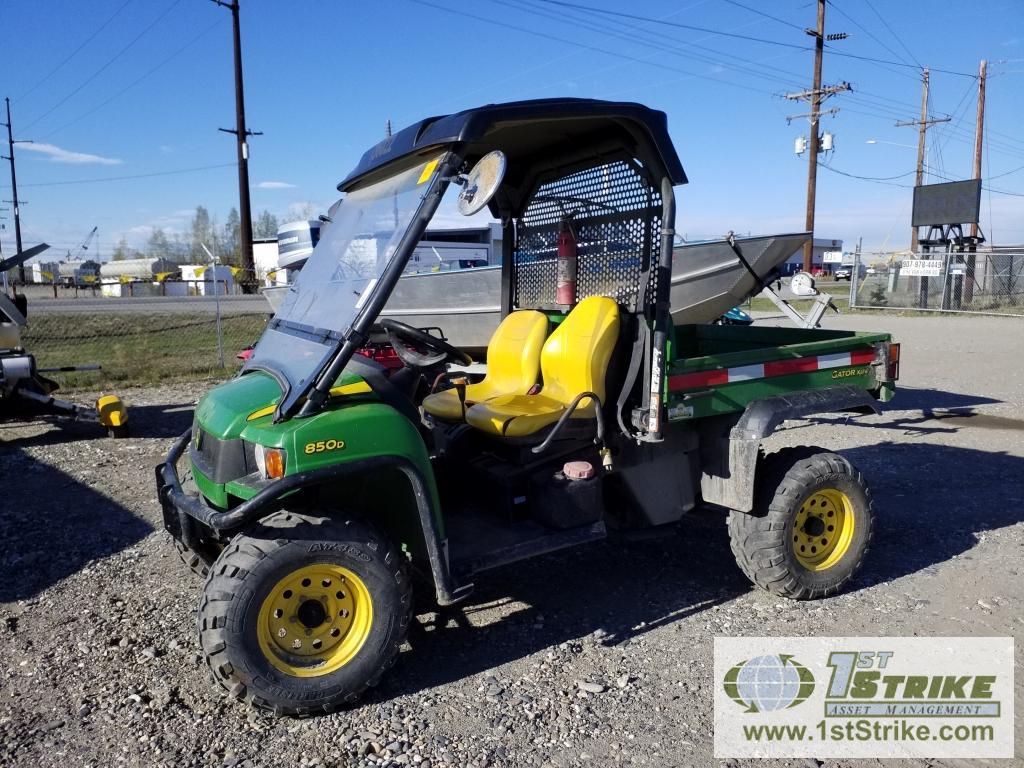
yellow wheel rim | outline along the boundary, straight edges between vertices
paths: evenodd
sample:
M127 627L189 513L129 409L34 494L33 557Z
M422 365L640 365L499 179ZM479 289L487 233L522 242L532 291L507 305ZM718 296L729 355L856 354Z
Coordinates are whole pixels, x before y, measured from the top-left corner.
M290 573L276 583L262 603L258 617L257 638L262 652L271 664L284 673L298 677L313 677L328 674L349 663L359 652L368 637L373 619L370 593L362 580L352 570L333 564L321 563L302 567Z
M823 571L832 567L842 559L849 550L854 535L855 517L852 503L846 494L836 489L823 489L813 493L805 500L796 516L792 532L792 548L797 561L806 569L812 571Z

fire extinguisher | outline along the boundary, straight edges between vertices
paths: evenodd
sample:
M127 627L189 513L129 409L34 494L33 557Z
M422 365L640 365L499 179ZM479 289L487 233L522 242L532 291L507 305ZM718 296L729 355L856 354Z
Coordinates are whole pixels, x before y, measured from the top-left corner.
M576 302L577 270L577 246L574 234L571 227L571 219L567 216L562 216L557 241L556 304L572 307Z

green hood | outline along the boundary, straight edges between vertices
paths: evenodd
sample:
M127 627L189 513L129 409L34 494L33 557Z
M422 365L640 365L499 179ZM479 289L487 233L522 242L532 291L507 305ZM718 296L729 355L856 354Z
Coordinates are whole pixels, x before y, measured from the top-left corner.
M281 395L281 388L270 375L259 371L255 371L219 384L202 397L196 407L195 416L197 422L201 424L206 432L222 440L233 439L239 436L250 414L275 404Z

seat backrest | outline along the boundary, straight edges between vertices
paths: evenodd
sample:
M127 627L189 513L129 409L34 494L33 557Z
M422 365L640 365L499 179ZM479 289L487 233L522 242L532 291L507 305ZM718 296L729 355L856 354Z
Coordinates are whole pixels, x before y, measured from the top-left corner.
M496 391L509 394L524 394L538 381L541 349L547 337L549 321L544 314L535 310L522 310L511 313L504 318L490 339L487 350L487 380Z
M582 392L592 391L605 401L605 377L610 359L617 341L620 321L618 306L613 299L602 296L592 296L580 301L550 336L544 345L541 355L541 369L544 381L543 394L567 404Z

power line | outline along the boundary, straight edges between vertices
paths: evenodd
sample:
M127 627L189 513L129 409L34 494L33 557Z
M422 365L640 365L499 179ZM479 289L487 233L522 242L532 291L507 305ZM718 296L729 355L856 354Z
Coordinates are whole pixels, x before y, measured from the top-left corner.
M692 72L665 64L648 58L640 58L588 44L538 31L534 28L528 28L490 18L467 13L423 0L409 0L415 3L453 14L467 16L493 25L552 40L601 53L625 60L640 63L683 74L691 78L703 79L757 93L768 92L728 80ZM752 74L765 80L790 86L796 81L788 81L781 77L772 77L762 71L756 70L752 72L747 67L738 67L727 60L718 60L702 59L742 73ZM775 67L766 66L763 62L744 59L740 57L730 57L736 60L746 62L759 69L771 69L788 77L799 78L798 74ZM715 49L689 44L663 33L653 32L663 38L684 45L689 45L716 53ZM620 23L622 27L635 29L649 35L652 31L633 25L628 25ZM901 102L874 94L866 94L898 104L905 109L906 105ZM802 46L786 45L791 50L809 51L814 50ZM670 26L673 24L662 19L649 19L651 23L659 24L664 22ZM531 0L534 4L540 3L550 4L550 0ZM587 6L571 3L569 5L587 10ZM621 35L601 29L603 33L621 37ZM861 101L867 106L874 107L873 103ZM896 115L896 111L890 107L882 107L891 111ZM538 10L529 11L543 16ZM560 17L548 17L564 20ZM679 55L686 55L679 52L675 52Z
M1024 193L995 188L985 185L983 181L982 189L997 194L1018 197L1024 197ZM931 174L945 181L961 181L964 179L957 179L931 171Z
M797 74L768 64L767 62L785 55L789 52L768 58L754 61L737 56L731 56L726 60L721 59L721 51L688 40L684 41L665 33L620 21L609 20L609 24L602 24L572 10L558 11L540 10L528 5L523 10L572 25L583 25L607 35L622 38L631 42L669 52L673 54L737 71L741 73L775 82L785 82L782 78L766 75L765 70L773 70L792 78L800 78ZM669 81L673 84L697 78L706 79L714 83L746 88L730 81L697 73L689 73L685 70L670 68L674 72L686 73L686 76ZM667 44L658 43L655 47L650 42L650 37L657 37L679 46L707 51L714 55L714 59L683 52ZM595 76L624 65L617 64L594 70L588 70L588 75ZM624 36L617 30L634 30L643 37ZM571 77L563 80L547 83L548 87L569 81ZM736 66L735 61L750 63L751 67ZM643 58L648 64L655 57L653 53ZM678 14L689 8L681 8L663 18ZM531 0L511 0L526 4ZM698 37L701 42L711 36ZM770 91L759 91L753 91L770 95ZM504 5L500 0L490 1ZM557 60L566 59L564 55Z
M996 179L1019 172L1024 170L1024 165L1014 169L994 176L989 176L988 180Z
M565 7L656 24L703 32L724 37L739 39L807 51L815 50L806 46L769 39L750 36L659 19L570 2L566 0L536 0L544 3L561 7ZM900 61L892 61L843 52L829 48L832 55L843 56L860 60L905 67L913 69L920 69L920 67ZM975 77L974 73L966 73L938 68L932 68L932 72L937 72L968 77Z
M722 0L725 2L761 16L798 30L803 33L804 28L796 24L772 15L764 12L759 9L748 6L734 0Z
M193 45L215 28L223 24L223 18L211 25L194 37L187 43L165 58L152 68L105 100L62 126L47 133L43 138L48 138L74 125L98 111L153 74Z
M831 0L828 0L828 4L838 13L844 17L876 42L888 52L901 60L905 60L903 56L891 48L868 29L863 26L847 13L839 6Z
M755 93L764 94L767 93L760 89L678 68L659 61L645 59L551 34L509 23L470 13L463 10L455 9L424 0L408 0L416 4L432 8L465 18L470 18L490 24L542 38L638 63L687 75L721 84L725 84Z
M105 70L132 47L176 7L182 0L174 0L161 14L126 45L94 72L84 81L45 112L37 117L22 129L27 130L49 115L65 103L98 77Z
M903 48L914 62L920 70L921 64L906 45L901 37L895 33L883 16L877 10L870 0L864 0L868 6L889 32Z
M537 0L490 0L500 5L505 5L509 2L519 3L522 10L547 18L579 26L606 35L660 50L687 59L709 64L718 65L744 74L773 82L788 85L796 83L797 74L734 56L724 60L719 57L715 59L680 50L675 46L648 39L641 39L620 30L634 29L648 36L652 34L682 46L697 48L718 54L720 52L708 47L682 41L674 37L620 22L612 22L611 25L585 18L569 17L547 10L536 8ZM773 69L795 79L788 81L765 73L763 69ZM718 78L705 76L699 73L688 73L693 77L703 77L717 83L724 82ZM732 61L748 62L752 67L739 66Z
M968 98L974 90L974 83L971 82L954 109L953 114L953 121L948 124L948 130L946 130L946 124L937 128L938 137L937 137L932 150L941 159L941 152L944 145L948 143L953 131L961 125L966 116L966 109L969 104Z
M41 79L16 98L18 103L32 93L65 65L108 26L132 0L126 0L123 4L117 8L111 16L84 41Z
M563 0L537 0L547 4L629 19L707 33L719 36L809 51L813 49L800 45L735 33L725 32L719 30L649 17L574 3Z
M910 189L914 186L910 184L901 184L891 181L916 173L912 171L890 177L870 177L853 174L839 170L819 160L819 165L837 174L854 179L890 185ZM1024 197L1024 193L1016 192L990 187L983 184L982 189L991 193L1020 197ZM945 181L962 181L937 172L930 167L926 166L929 174ZM1024 170L1023 166L1015 171Z
M537 30L482 16L471 14L423 0L409 0L412 2L456 15L468 16L477 20L500 27L594 51L627 61L644 64L685 75L689 78L698 78L756 93L766 94L769 92L727 80L692 72L657 61L631 56L620 52L541 32ZM853 113L881 119L901 116L909 106L903 102L878 94L860 91L859 94L890 102L901 107L900 112L893 107L847 96L848 101L876 110L882 110L882 114L854 109L847 109ZM781 83L787 82L782 78L768 76L760 72L758 76L766 80ZM719 61L719 65L743 72L748 70L731 65L725 61ZM736 58L757 67L766 68L763 62ZM676 39L663 33L654 33L665 39L687 45ZM773 67L769 67L787 76L799 77L794 73ZM1008 149L999 153L1015 156L1022 156ZM949 137L958 141L969 141L959 135ZM641 30L638 26L622 24L622 27ZM663 19L652 19L651 23L661 23ZM530 0L534 3L542 3L546 0ZM711 51L715 51L702 46L696 46ZM642 30L649 35L651 30ZM797 46L801 50L812 50ZM830 48L830 52L840 54ZM999 146L994 144L990 141L990 146Z
M52 182L39 182L20 185L24 187L46 187L72 185L129 180L197 172L222 168L235 167L237 163L231 163L203 166L166 171L129 175L73 180L68 180Z
M839 170L819 160L820 165L837 174L860 180L876 182L886 182L905 177L914 174L914 170L888 177L872 177L853 174ZM896 185L911 188L911 185L901 185Z
M919 70L923 68L916 65L910 64L900 61L893 61L870 57L836 50L830 47L830 51L831 55L840 56L881 64L886 64ZM931 72L975 78L976 74L962 72L940 68L930 67Z

